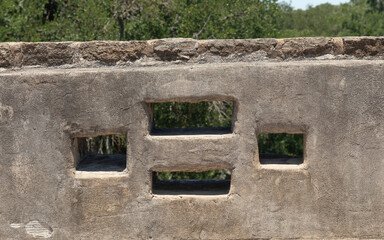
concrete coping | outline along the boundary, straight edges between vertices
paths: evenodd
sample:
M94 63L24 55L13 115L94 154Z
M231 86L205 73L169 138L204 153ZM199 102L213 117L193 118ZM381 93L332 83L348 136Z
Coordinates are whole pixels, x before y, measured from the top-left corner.
M102 41L80 42L37 42L33 43L19 42L0 43L0 70L17 69L28 66L49 67L62 67L66 68L75 67L124 66L149 66L169 64L185 64L192 63L196 64L230 62L279 61L306 60L313 59L317 60L342 59L384 59L384 37L314 37L312 38L261 39L200 40L188 39L165 39L142 41Z

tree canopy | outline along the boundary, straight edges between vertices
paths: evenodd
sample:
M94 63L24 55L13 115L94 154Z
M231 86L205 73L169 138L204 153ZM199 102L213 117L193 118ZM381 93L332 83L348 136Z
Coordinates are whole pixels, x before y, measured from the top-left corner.
M0 41L68 41L111 40L136 40L173 37L205 38L243 38L276 37L276 20L280 10L275 0L209 0L117 0L79 0L75 1L67 0L5 0L0 3Z
M351 0L350 2L338 5L322 4L315 7L310 7L306 10L294 10L289 5L283 4L282 6L282 11L277 22L278 36L281 37L302 37L325 36L377 36L384 35L384 12L382 8L384 1L380 0Z

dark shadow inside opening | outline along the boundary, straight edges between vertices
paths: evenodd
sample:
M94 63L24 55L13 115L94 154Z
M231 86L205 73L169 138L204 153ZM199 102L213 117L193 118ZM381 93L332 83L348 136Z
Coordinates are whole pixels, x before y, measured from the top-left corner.
M298 165L303 163L304 139L304 134L275 133L269 133L265 134L260 134L258 138L259 160L261 164L275 164L294 165Z
M298 165L303 163L303 157L295 156L284 155L280 154L276 154L260 153L259 158L261 164L287 164Z
M122 154L98 154L94 155L89 155L84 158L78 165L76 169L76 170L81 171L113 171L122 172L126 167L126 155Z
M231 181L231 171L226 169L222 170L214 170L202 172L152 172L152 193L160 195L219 195L228 194L230 189ZM164 175L168 175L171 174L171 177L168 177L168 179L164 180Z
M91 171L95 172L100 171L112 171L121 172L126 169L126 137L123 135L102 135L102 136L78 138L76 139L77 147L77 153L76 158L77 162L76 169L78 171Z
M221 134L230 134L232 131L230 127L208 127L200 128L194 127L196 128L153 128L151 132L151 135L157 136L176 135L202 135Z

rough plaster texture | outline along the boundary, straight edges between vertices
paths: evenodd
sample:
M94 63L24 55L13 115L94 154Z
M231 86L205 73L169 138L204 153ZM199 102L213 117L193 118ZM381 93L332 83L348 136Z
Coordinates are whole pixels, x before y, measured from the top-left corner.
M0 239L239 239L270 238L384 238L384 38L305 38L299 39L213 40L199 41L188 39L155 40L146 42L20 43L0 43L0 217ZM228 134L157 136L149 134L150 119L149 102L176 100L188 101L224 99L235 100L235 116L233 120L233 133ZM230 194L203 196L155 195L151 193L151 170L183 170L220 169L233 168ZM126 134L128 139L127 168L121 172L98 172L76 171L75 167L78 156L76 149L78 138L113 133ZM305 133L304 163L297 166L275 165L261 165L258 158L257 134L265 132Z

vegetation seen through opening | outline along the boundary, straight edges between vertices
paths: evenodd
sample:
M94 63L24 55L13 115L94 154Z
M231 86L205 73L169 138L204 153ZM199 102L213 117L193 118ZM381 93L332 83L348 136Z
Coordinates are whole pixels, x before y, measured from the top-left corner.
M258 139L259 159L261 164L293 164L297 165L303 163L304 138L303 134L276 133L275 133L271 133L267 134L263 134L259 135Z
M156 127L167 128L202 127L219 126L226 127L231 126L231 118L234 106L232 101L203 101L198 103L176 102L154 103L154 119ZM260 134L258 140L258 144L260 153L275 153L293 156L300 156L303 152L303 134L297 134L277 133L279 134ZM98 154L126 154L126 136L122 135L112 135L108 136L100 136L91 138L87 138L87 142L88 152ZM212 179L216 179L224 173L217 170L213 170L208 173L200 173L164 172L160 172L156 175L160 179L182 179L187 176L199 179L207 179L207 175Z
M233 112L233 101L202 101L198 102L173 102L153 103L154 127L159 128L169 128L210 127L231 127L231 119Z
M215 170L199 172L153 172L152 185L152 194L165 194L167 195L171 194L184 194L213 195L228 194L230 189L231 173L231 169L218 169L220 170Z
M103 135L99 136L86 138L79 138L77 139L79 155L77 160L77 164L76 169L79 171L123 171L126 167L126 153L127 147L126 140L126 136L122 135Z

